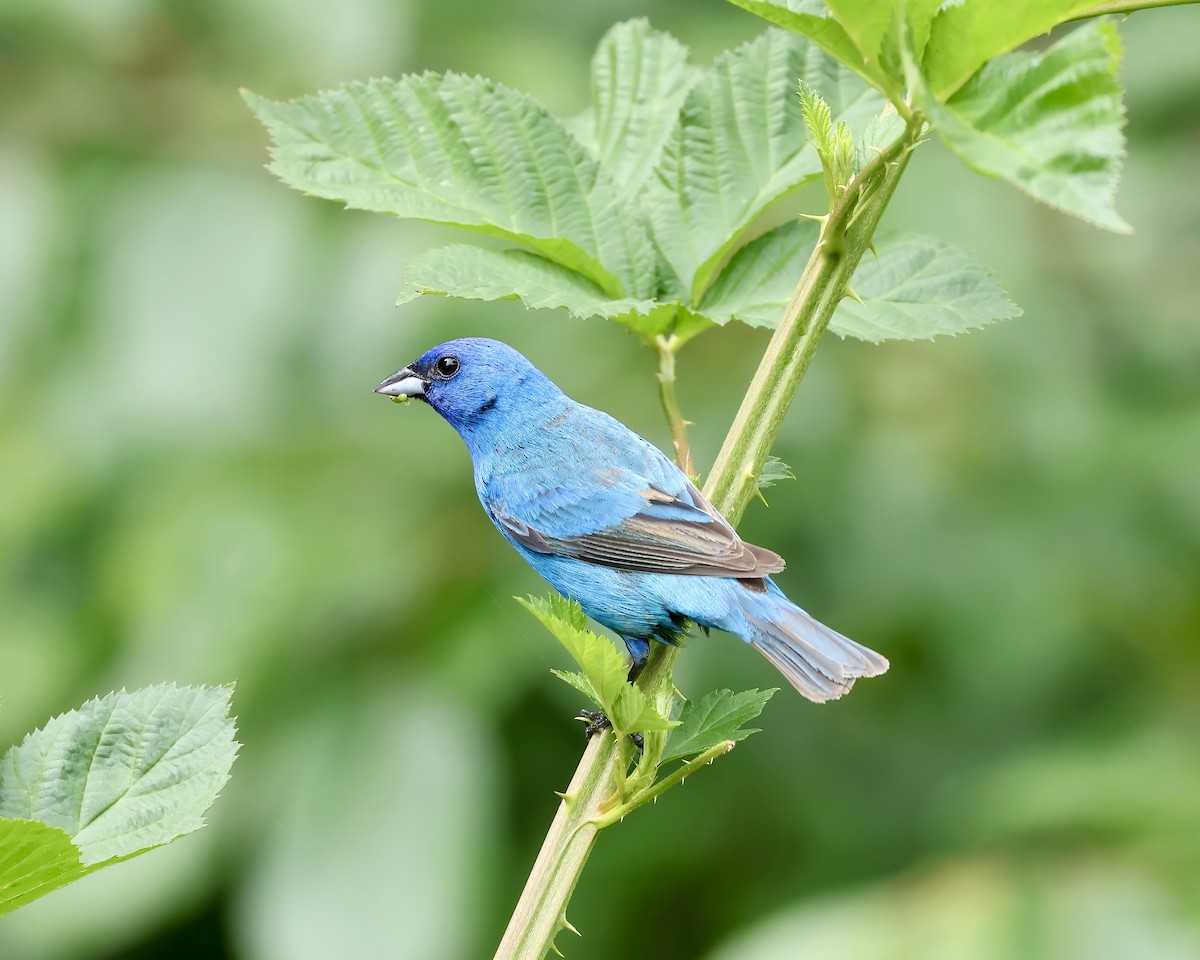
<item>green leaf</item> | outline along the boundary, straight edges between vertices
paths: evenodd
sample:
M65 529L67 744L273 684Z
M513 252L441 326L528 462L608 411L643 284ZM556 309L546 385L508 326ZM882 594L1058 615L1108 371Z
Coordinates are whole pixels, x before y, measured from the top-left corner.
M971 330L996 320L1019 315L1020 310L1011 303L991 274L963 249L939 239L896 232L881 232L875 236L877 255L866 254L853 277L853 288L864 304L843 299L831 321L830 329L841 335L877 342L888 339L924 339ZM738 252L713 286L700 311L719 324L735 319L748 324L774 327L778 323L818 236L817 224L795 220L763 235Z
M565 308L571 316L581 318L596 316L612 319L638 332L651 337L668 329L675 317L677 304L660 304L653 300L611 299L597 286L581 275L532 252L515 249L494 249L465 244L455 244L430 250L410 261L405 268L405 281L397 303L404 304L424 295L445 295L458 298L487 300L518 299L531 309Z
M878 114L884 101L880 95L816 47L786 32L771 30L753 42L719 56L707 74L691 90L642 199L660 253L668 265L667 286L689 305L699 302L725 256L735 247L744 231L775 201L821 174L821 162L806 136L802 107L795 92L798 77L831 105L833 118L861 124Z
M0 817L37 820L65 831L80 850L83 865L132 856L202 827L202 816L226 781L237 749L229 706L231 687L208 688L161 685L137 691L108 694L54 719L10 750L0 762Z
M480 78L449 74L426 74L393 80L374 80L287 102L273 102L246 92L246 100L273 136L271 170L285 182L304 192L344 202L348 206L465 227L521 244L587 277L613 299L650 296L656 287L654 251L636 214L624 211L614 182L597 160L546 108L528 95Z
M1124 145L1122 91L1117 79L1121 48L1115 26L1108 22L1092 22L1077 29L1040 54L1014 53L992 60L945 105L929 89L906 50L905 61L916 105L937 128L944 142L971 167L988 175L1003 178L1046 204L1118 233L1131 231L1112 206Z
M850 133L845 121L839 121L835 130L832 120L829 103L801 80L799 92L801 110L809 140L816 152L821 163L827 193L831 205L836 202L852 174L849 169L852 149L841 149L845 146L849 147Z
M627 683L619 695L610 712L606 711L614 730L623 735L636 732L665 731L678 726L678 722L669 720L654 707L639 688L631 684Z
M929 88L937 99L944 100L969 80L982 65L1096 5L1096 0L964 0L958 3L944 5L932 20L924 53L923 70Z
M586 618L577 603L555 595L544 597L515 598L549 629L580 666L583 673L555 671L556 675L599 705L618 736L639 732L668 729L675 725L656 710L639 688L627 682L627 668L625 659L611 642L586 629Z
M905 27L916 61L920 62L925 52L933 23L943 0L907 0L905 11ZM896 50L898 55L900 43L897 39Z
M725 740L741 741L759 730L743 726L758 716L777 688L764 690L751 690L735 693L728 689L710 692L697 701L686 701L679 715L679 725L669 735L664 748L662 763L695 755Z
M750 242L735 254L710 288L699 308L700 313L721 325L735 319L753 326L775 327L781 320L784 308L794 289L819 235L819 225L809 220L795 220L768 232Z
M627 670L624 659L612 642L586 629L586 618L578 604L556 595L545 597L515 598L527 609L556 637L580 667L592 690L591 696L608 715L623 687L628 685L626 680Z
M962 248L936 238L891 231L876 234L877 256L865 255L855 273L852 284L863 304L845 298L839 305L829 327L838 334L875 342L891 339L930 339L939 335L961 333L1001 319L1019 316L1022 310L1011 302L991 273Z
M833 140L831 110L828 103L811 88L801 82L799 94L802 114L810 141L821 158L826 158L833 153Z
M883 112L868 122L855 139L854 150L854 167L855 173L872 160L903 133L906 125L902 117L889 105Z
M878 60L884 36L892 25L894 15L897 4L883 0L825 0L826 5L853 40L865 62L872 63Z
M81 863L80 852L64 830L34 820L18 819L0 819L0 916L86 875L89 869Z
M805 38L822 49L839 62L881 91L897 90L899 85L880 70L878 66L865 60L852 38L838 21L832 17L822 0L729 0L735 5Z
M598 704L594 689L586 677L582 673L575 671L565 671L551 668L551 673L587 698Z
M687 63L688 49L668 34L651 29L645 18L618 23L602 39L592 59L592 103L588 141L618 186L632 197L651 173L690 88L701 72Z
M767 457L758 474L757 485L759 490L771 488L777 482L784 480L794 480L795 476L791 467L780 459L772 455Z

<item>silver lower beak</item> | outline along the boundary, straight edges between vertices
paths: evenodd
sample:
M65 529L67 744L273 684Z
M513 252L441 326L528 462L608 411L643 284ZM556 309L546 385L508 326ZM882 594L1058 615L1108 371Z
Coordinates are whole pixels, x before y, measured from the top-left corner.
M385 378L375 389L374 392L391 397L406 397L423 396L427 381L419 376L408 366Z

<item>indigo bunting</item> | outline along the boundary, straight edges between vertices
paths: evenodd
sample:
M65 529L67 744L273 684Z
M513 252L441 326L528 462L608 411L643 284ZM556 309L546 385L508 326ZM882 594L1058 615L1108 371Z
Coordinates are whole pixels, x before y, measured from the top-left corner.
M647 659L651 642L679 643L691 623L732 633L759 651L807 698L818 703L846 694L857 678L881 675L890 666L884 657L823 625L787 599L769 576L784 569L783 559L769 550L745 543L688 478L663 452L605 413L573 401L514 348L494 340L470 338L442 343L381 382L375 391L393 398L417 398L427 403L459 433L471 454L478 497L492 522L527 562L561 594L578 602L588 616L621 636L637 669Z

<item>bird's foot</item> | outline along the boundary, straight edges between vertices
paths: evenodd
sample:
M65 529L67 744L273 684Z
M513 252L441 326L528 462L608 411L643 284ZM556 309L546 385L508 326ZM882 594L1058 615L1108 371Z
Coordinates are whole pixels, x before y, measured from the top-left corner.
M587 721L587 725L585 729L585 737L589 739L596 734L611 726L611 722L603 712L581 709L577 718L582 721Z
M594 735L606 729L611 727L611 722L603 712L581 709L578 719L586 721L585 736L589 739ZM644 737L638 733L629 734L631 740L640 751L644 748Z

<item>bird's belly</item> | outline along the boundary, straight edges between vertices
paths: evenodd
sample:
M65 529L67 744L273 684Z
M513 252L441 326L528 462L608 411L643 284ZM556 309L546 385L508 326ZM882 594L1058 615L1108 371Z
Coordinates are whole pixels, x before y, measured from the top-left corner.
M578 603L589 617L624 637L652 637L662 628L673 629L672 613L709 625L719 626L729 612L728 586L730 582L724 579L619 570L570 558L534 553L518 546L519 550L534 569L559 592Z

